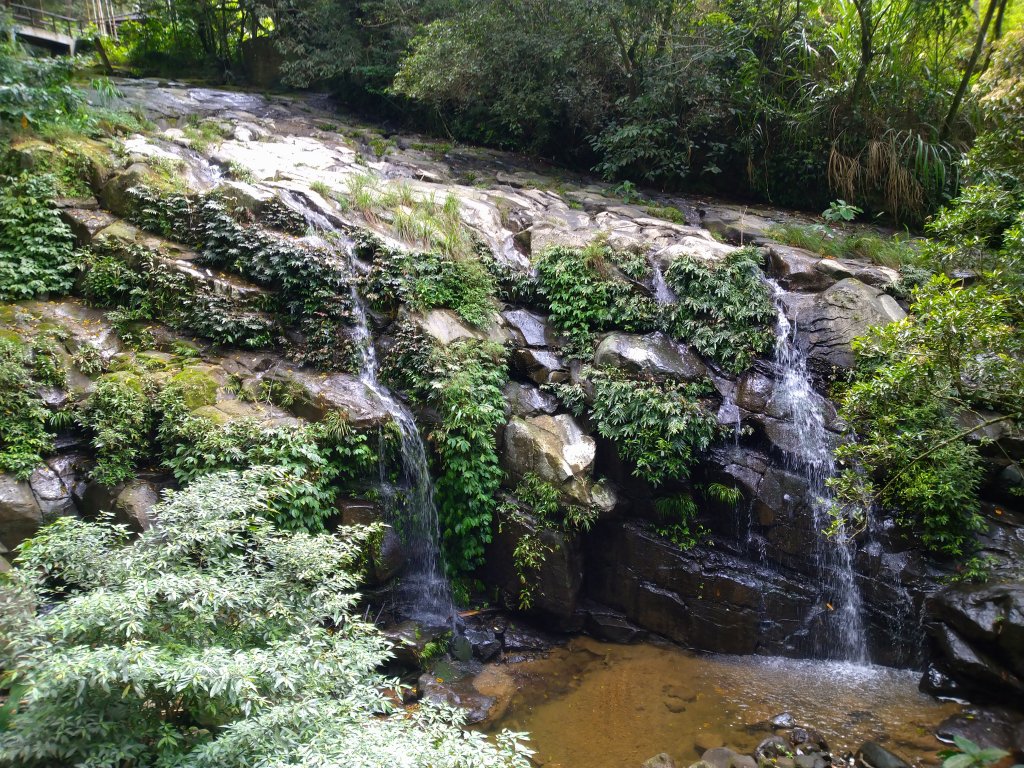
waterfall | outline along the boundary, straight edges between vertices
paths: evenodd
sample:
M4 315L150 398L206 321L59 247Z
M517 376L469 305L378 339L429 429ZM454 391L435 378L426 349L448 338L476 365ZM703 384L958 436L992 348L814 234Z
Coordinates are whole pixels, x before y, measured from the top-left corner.
M408 559L397 589L398 608L401 613L430 625L450 624L454 621L455 609L448 581L445 576L440 548L440 528L426 451L412 412L379 381L376 351L369 328L364 301L353 283L352 294L356 321L355 338L360 351L360 381L379 398L393 418L400 434L401 480L397 485L389 482L382 463L381 490L390 518L401 535Z
M398 430L400 439L401 472L398 484L391 482L382 461L380 486L385 508L390 522L400 535L408 560L396 588L396 609L402 617L414 619L430 626L453 625L455 618L455 608L449 584L445 576L440 546L440 528L426 449L411 411L379 381L376 350L370 330L365 303L353 278L351 292L355 323L353 334L359 355L359 380L380 402L390 415ZM318 234L310 234L303 240L327 249L343 248L345 261L355 272L359 264L354 254L352 241L333 225L327 217L307 204L302 196L279 190L282 201L302 214L314 232L331 232L335 237L327 239Z
M652 269L652 277L654 292L654 297L659 305L666 305L675 303L678 299L672 290L667 284L665 280L661 265L656 254L652 254L648 259Z
M805 357L795 342L796 318L790 323L783 301L784 292L774 281L770 281L777 309L776 342L776 386L775 395L799 436L797 451L788 455L790 469L803 475L808 487L808 504L812 512L815 535L813 558L819 573L825 605L825 634L814 639L815 654L858 663L867 663L868 657L862 614L862 602L853 565L855 543L842 526L834 537L825 536L824 530L833 522L829 513L831 497L826 481L835 474L835 464L829 435L825 427L822 398L812 387Z

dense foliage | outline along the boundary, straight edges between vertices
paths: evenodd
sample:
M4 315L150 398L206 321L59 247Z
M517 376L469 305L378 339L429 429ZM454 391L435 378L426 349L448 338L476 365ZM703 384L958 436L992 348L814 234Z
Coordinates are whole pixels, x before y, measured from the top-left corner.
M590 349L593 333L615 329L638 332L654 330L659 324L659 310L653 299L642 294L634 284L622 278L623 272L616 263L616 254L600 241L582 249L559 246L548 248L541 254L536 264L538 286L537 291L550 313L550 320L568 339L572 351L583 353Z
M669 379L661 380L633 378L614 370L590 370L585 373L593 392L588 398L583 385L555 385L556 391L566 404L580 415L585 409L600 435L613 441L620 454L634 465L634 474L656 486L668 481L686 479L699 457L721 435L715 414L709 411L702 399L714 390L706 383L687 384Z
M11 473L22 479L27 478L40 463L44 455L52 449L53 439L46 429L49 413L37 391L42 382L33 379L33 368L32 353L16 338L10 338L0 331L0 391L3 395L0 399L0 472Z
M74 239L68 226L62 221L54 203L54 185L50 177L28 173L23 173L16 177L0 176L0 300L17 300L33 298L41 294L63 294L71 287L75 267Z
M1024 390L1024 336L1011 324L1010 299L981 287L965 288L940 275L914 293L911 317L877 330L855 343L859 367L854 381L843 394L840 415L863 439L841 446L838 456L850 464L833 483L839 498L857 515L874 503L895 511L897 520L928 549L938 554L960 557L971 553L974 535L983 525L978 513L978 490L984 475L979 447L999 424L1006 428L1023 419L1021 395Z
M982 81L981 101L990 130L980 137L965 166L968 182L960 196L929 225L934 238L923 247L924 263L941 273L913 293L911 315L904 321L870 333L856 344L859 366L851 383L841 394L841 416L859 436L839 450L847 465L835 482L841 515L863 519L864 510L874 505L894 514L905 530L935 554L962 560L973 555L976 531L984 527L979 497L986 470L982 452L991 441L1020 428L1024 398L1024 352L1021 225L1024 220L1024 179L1019 161L1024 151L1024 115L1021 106L1023 49L1019 31L1008 36Z
M445 347L435 346L413 328L404 327L389 356L386 373L393 381L439 413L441 422L430 432L429 439L438 459L439 471L435 477L436 495L448 564L455 572L468 573L482 563L484 548L491 538L491 527L502 477L497 451L497 430L505 421L502 388L506 381L505 350L498 344L461 339Z
M65 764L239 768L256 764L459 766L525 768L528 753L506 732L492 746L481 733L460 730L455 712L428 704L410 712L396 705L397 682L384 679L376 671L389 655L387 642L356 613L356 573L372 529L347 529L336 535L281 532L266 520L266 508L284 477L268 482L256 472L214 474L170 496L155 509L156 526L130 541L128 531L103 519L92 523L63 517L21 548L20 565L0 588L4 605L0 651L21 703L0 738L0 764L26 766Z
M694 259L676 258L665 274L665 279L679 300L669 307L666 325L671 334L688 342L699 352L733 373L743 372L757 356L770 350L774 341L772 329L776 314L769 290L764 282L753 251L746 249L731 253L718 264L704 264Z

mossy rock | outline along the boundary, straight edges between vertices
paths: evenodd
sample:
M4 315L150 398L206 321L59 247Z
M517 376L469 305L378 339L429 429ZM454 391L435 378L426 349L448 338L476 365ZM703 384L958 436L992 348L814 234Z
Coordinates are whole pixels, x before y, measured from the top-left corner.
M145 391L143 376L141 376L137 370L120 370L101 375L97 380L98 382L107 381L113 381L141 393Z
M186 406L191 412L213 405L217 402L218 382L208 371L197 367L190 367L172 376L169 382L181 396Z
M174 366L175 362L174 356L168 353L151 350L147 350L136 353L136 362L138 366L147 371L157 371L166 370Z

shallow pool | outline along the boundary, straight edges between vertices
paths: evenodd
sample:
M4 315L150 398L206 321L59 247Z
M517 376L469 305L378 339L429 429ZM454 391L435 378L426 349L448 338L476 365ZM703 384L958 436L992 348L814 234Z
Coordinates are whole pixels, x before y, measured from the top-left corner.
M917 765L939 764L936 752L942 748L931 732L942 719L960 710L956 703L937 701L917 691L918 673L837 663L770 658L697 655L672 646L609 644L580 637L542 659L491 667L476 682L482 691L513 691L492 727L530 732L538 763L549 768L638 768L647 757L666 751L683 767L698 759L705 749L725 745L748 755L770 732L766 721L783 712L790 712L801 725L812 726L824 735L835 755L856 750L864 740L873 739Z

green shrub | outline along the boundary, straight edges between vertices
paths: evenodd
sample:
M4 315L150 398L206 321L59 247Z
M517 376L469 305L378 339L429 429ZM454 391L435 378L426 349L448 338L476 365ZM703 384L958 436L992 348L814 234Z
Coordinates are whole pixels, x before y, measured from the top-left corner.
M350 527L340 535L283 533L267 521L264 510L287 477L264 471L211 475L168 497L154 510L156 525L133 540L127 530L104 519L94 523L62 517L22 547L18 566L0 589L5 610L0 618L2 667L25 686L15 691L22 699L0 736L0 764L40 768L56 765L189 766L196 768L241 768L254 765L392 765L396 759L439 768L528 768L528 752L507 732L491 742L482 734L462 731L455 711L427 703L408 711L395 704L397 683L377 672L389 657L389 644L357 611L356 574L361 557L377 529Z
M1012 298L991 292L983 285L966 288L938 275L913 294L912 315L900 322L876 329L854 343L859 365L849 385L840 393L840 417L859 438L840 447L836 455L847 467L832 481L837 500L836 515L863 523L865 510L877 505L894 514L897 522L929 551L951 557L965 557L973 551L975 534L984 526L978 511L978 491L984 475L977 436L985 433L978 426L968 427L979 408L1001 411L989 424L1018 424L1022 421L1021 394L1024 390L1024 338L1011 321Z
M377 456L366 434L355 430L337 413L331 413L321 422L299 426L269 427L251 419L241 419L219 424L204 416L191 413L188 404L189 389L185 383L172 380L159 397L161 413L158 434L165 465L171 469L179 483L185 484L200 476L228 469L240 470L258 466L271 466L286 473L289 479L288 487L273 498L268 513L277 526L291 530L321 531L328 516L334 512L333 504L341 488L351 485L377 466Z
M714 391L708 383L687 384L671 380L659 381L630 378L613 369L601 370L587 369L584 374L594 389L588 412L600 435L612 441L621 456L634 464L633 474L656 486L668 481L686 479L698 458L722 433L714 413L709 412L700 399ZM582 385L560 385L554 389L566 405L580 415L587 406Z
M505 422L503 388L507 380L505 350L497 344L461 339L445 347L433 345L414 329L407 327L401 330L386 362L385 375L438 412L442 420L428 435L439 466L435 479L435 488L448 564L456 573L468 573L482 563L485 544L491 540L491 526L502 478L496 443L498 428Z
M678 301L666 308L666 326L671 334L690 343L700 354L712 359L728 371L738 373L750 366L756 356L770 350L774 342L773 328L776 312L769 290L762 280L755 251L751 249L742 249L726 256L720 263L709 265L695 259L681 258L674 260L665 275L666 282L678 297Z
M52 438L46 428L49 414L37 392L38 385L32 379L32 357L27 349L19 342L0 334L0 391L3 395L0 399L0 472L11 473L21 479L27 479L42 460L43 455L52 450Z
M119 372L102 376L97 380L95 389L78 413L78 422L92 434L91 445L97 459L92 472L93 478L104 485L112 486L130 479L141 461L152 453L151 434L154 424L154 415L151 400L155 394L155 383L130 372Z
M327 247L317 247L237 222L221 201L210 195L169 195L145 188L132 189L134 200L132 220L145 228L199 249L202 264L232 272L274 291L275 308L304 336L304 343L290 350L295 361L327 370L353 370L355 350L343 327L353 323L352 293L347 261ZM279 227L283 217L271 210L270 224Z
M132 324L155 322L165 323L173 328L208 338L217 343L255 348L268 346L276 335L274 323L249 302L213 292L199 280L176 270L162 261L158 253L145 247L106 240L94 245L84 260L86 271L84 286L85 298L95 305L116 309L110 316L121 335L133 335Z
M593 333L605 330L618 329L634 332L647 332L659 326L658 306L651 298L638 292L635 286L618 276L617 260L622 260L626 270L636 263L616 254L599 241L583 249L555 246L545 249L537 262L538 292L549 310L551 323L568 337L571 351L583 354L590 349Z
M0 176L0 301L29 299L44 293L64 294L71 288L75 266L73 234L62 220L53 202L54 195L53 179L47 176L34 175L27 172L15 177Z
M484 265L477 259L454 259L441 253L418 253L385 247L375 249L373 265L363 285L366 297L377 310L394 311L401 305L420 311L441 307L450 308L469 324L476 327L486 326L493 321L496 307L492 298L495 291L494 279Z

